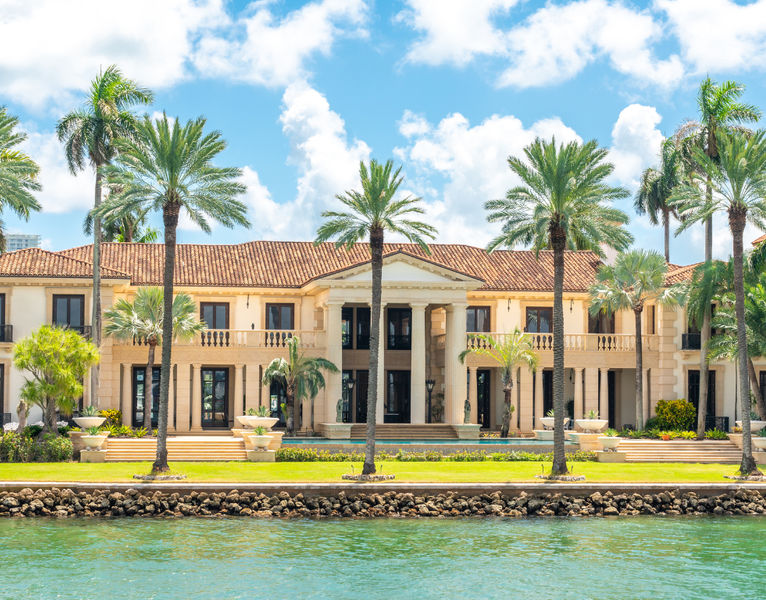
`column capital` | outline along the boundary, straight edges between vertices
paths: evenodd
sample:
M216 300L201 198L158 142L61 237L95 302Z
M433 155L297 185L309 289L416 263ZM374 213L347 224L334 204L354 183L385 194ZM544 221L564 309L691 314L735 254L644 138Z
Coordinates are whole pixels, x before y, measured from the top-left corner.
M598 369L602 372L600 373L605 373L609 371L610 370L609 367L601 367Z
M573 370L577 373L581 373L584 371L584 367L574 367Z
M410 308L414 309L423 310L430 304L426 302L409 302L409 304Z
M467 309L468 305L467 301L463 302L452 302L446 305L447 312L453 312L456 310L460 310Z
M339 300L331 299L333 300L328 300L323 303L322 306L325 307L329 308L338 307L342 307L346 302L343 300Z

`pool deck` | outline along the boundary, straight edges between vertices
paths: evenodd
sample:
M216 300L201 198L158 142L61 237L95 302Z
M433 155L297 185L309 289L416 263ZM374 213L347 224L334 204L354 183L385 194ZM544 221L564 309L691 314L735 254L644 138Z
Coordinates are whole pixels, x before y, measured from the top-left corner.
M129 482L122 483L74 482L13 481L0 483L0 492L27 489L70 489L77 492L99 490L122 492L133 489L143 492L156 491L184 494L192 492L229 492L233 490L270 495L286 492L292 495L300 493L309 496L332 496L343 492L349 495L361 493L412 493L432 495L452 493L463 495L480 495L498 492L509 497L523 493L537 496L558 493L574 496L588 496L596 492L605 493L610 491L614 494L654 494L670 491L685 493L693 492L700 496L712 496L740 490L755 490L766 494L766 482L676 483L633 483L541 482L501 483L399 483L395 482L365 483L340 482L336 483L227 483L205 482L157 482L153 483Z

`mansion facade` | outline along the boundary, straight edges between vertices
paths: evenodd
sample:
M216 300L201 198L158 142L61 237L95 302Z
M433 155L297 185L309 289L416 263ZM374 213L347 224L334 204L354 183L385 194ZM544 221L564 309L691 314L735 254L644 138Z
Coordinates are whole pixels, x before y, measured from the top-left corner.
M228 430L245 410L266 405L278 417L285 392L279 384L261 385L263 371L273 358L286 356L287 340L297 335L306 354L325 357L340 368L339 374L326 374L327 387L299 408L299 429L304 432L322 431L322 423L363 423L366 419L370 326L371 268L366 244L347 250L328 243L259 241L233 245L180 244L177 249L174 291L191 294L208 329L190 341L173 343L168 430L178 433ZM553 267L550 252L498 251L488 255L481 247L433 243L430 256L412 244L385 244L377 417L378 423L464 423L466 398L470 405L470 422L498 430L503 415L503 392L498 367L488 358L469 354L464 364L457 358L468 345L478 343L470 334L480 332L500 338L518 328L529 331L540 360L536 374L522 366L514 374L512 429L523 432L541 428L539 420L552 407L552 339ZM601 263L595 253L570 251L565 256L564 307L565 331L565 397L568 412L577 419L594 409L615 428L635 424L635 327L632 313L590 317L588 289ZM32 248L0 255L0 411L4 422L13 420L25 374L12 367L12 344L43 324L63 325L90 336L92 251L91 245L55 252ZM644 315L644 417L651 416L659 399L688 398L694 402L699 392L699 333L689 329L684 309L647 306ZM99 408L121 408L125 425L147 426L143 408L147 348L138 341L121 341L104 336L101 350ZM163 244L105 243L102 247L102 305L106 311L118 298L131 298L140 286L162 286ZM711 363L708 414L735 419L735 372L732 362ZM669 266L668 284L688 279L694 266ZM156 411L160 367L153 370ZM765 383L766 363L755 365Z

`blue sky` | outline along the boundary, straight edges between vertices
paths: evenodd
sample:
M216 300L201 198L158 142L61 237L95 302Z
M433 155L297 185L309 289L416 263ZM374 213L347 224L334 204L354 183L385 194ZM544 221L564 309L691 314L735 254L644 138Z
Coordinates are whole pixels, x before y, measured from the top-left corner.
M641 171L655 162L662 137L696 114L695 88L707 72L717 80L734 79L747 85L746 100L766 108L766 0L739 3L728 0L656 0L652 2L593 0L537 2L529 0L345 0L226 2L219 0L133 0L130 13L101 0L80 0L78 12L59 0L0 0L0 101L19 117L30 136L25 148L42 165L42 211L25 224L7 212L4 217L8 231L41 233L46 248L59 249L88 242L80 224L92 199L92 171L71 177L53 132L57 118L81 102L86 88L100 67L116 62L128 76L155 90L155 103L146 110L188 119L202 114L230 143L220 163L243 167L252 229L216 229L208 236L182 220L179 241L229 243L257 239L311 239L322 210L335 206L334 194L355 185L359 159L393 158L405 166L406 190L424 198L428 218L440 231L438 241L484 245L497 230L484 222L483 201L500 196L514 182L505 161L537 136L599 140L616 166L613 182L634 191ZM671 261L685 263L701 259L702 231L693 230L672 242ZM624 202L638 245L661 249L662 232L632 212L632 201ZM723 217L716 222L715 252L726 256L731 245Z

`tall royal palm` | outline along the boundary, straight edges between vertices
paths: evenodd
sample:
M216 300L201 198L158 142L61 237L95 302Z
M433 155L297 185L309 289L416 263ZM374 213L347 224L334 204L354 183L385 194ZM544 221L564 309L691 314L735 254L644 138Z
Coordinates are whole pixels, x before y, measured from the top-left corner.
M321 215L327 219L318 229L315 244L334 239L337 247L351 247L368 237L371 257L372 279L371 320L367 409L367 427L365 459L363 474L374 474L375 436L378 378L384 376L378 372L378 355L382 350L380 336L383 244L386 231L404 236L430 254L425 238L434 238L436 231L434 227L411 218L424 213L419 198L410 196L395 198L403 180L400 167L395 169L391 160L383 164L371 159L369 167L362 162L359 169L361 190L350 190L335 197L348 209L344 211L326 211Z
M106 321L104 330L106 335L122 340L133 340L148 347L148 355L144 378L144 404L143 408L144 420L143 424L150 432L153 409L153 371L156 347L162 344L163 322L163 289L155 287L143 287L138 289L132 302L124 298L119 299L112 308L104 312ZM190 295L182 293L175 296L172 305L172 328L173 340L188 340L205 329L205 325L197 319L197 307Z
M751 440L747 333L745 314L743 235L745 225L749 221L762 228L766 227L766 134L762 131L749 134L720 130L716 136L717 160L710 158L700 149L695 149L694 159L700 166L700 172L692 175L690 182L679 189L677 196L681 206L682 230L695 223L709 219L717 211L726 211L732 238L732 252L735 305L737 328L738 385L743 427L743 452L740 472L745 475L759 471L752 455Z
M10 208L18 215L27 220L32 211L39 211L41 207L32 193L42 189L38 180L39 167L30 157L18 150L17 146L27 138L26 134L16 129L19 119L7 113L4 107L0 107L0 212L6 207ZM0 220L0 252L5 251L5 240L3 224Z
M667 263L658 252L637 249L619 253L613 265L602 265L597 272L596 281L588 290L591 297L590 313L594 315L601 313L612 315L620 310L633 311L636 334L636 358L635 381L636 393L635 404L637 429L643 429L644 424L643 389L643 362L642 315L645 307L649 302L658 305L673 305L682 300L685 294L685 287L678 285L666 286Z
M118 220L122 217L146 209L161 212L164 226L163 313L162 339L172 340L172 309L177 225L182 209L204 232L210 232L210 218L227 227L238 225L249 226L246 205L236 198L247 189L239 181L241 169L216 167L211 162L227 147L219 132L204 133L205 119L201 117L182 125L177 119L171 125L165 114L154 121L147 116L137 123L135 138L117 140L119 154L113 164L106 169L112 193L102 205L93 211L94 215L110 220ZM152 472L168 471L166 444L169 382L172 344L166 342L162 347L157 453Z
M82 107L67 114L57 124L58 140L64 143L67 162L71 173L75 174L85 168L87 162L93 167L95 174L94 208L98 208L102 201L102 168L113 160L118 150L116 143L118 139L133 139L136 134L136 117L131 109L137 104L150 104L153 98L151 91L137 85L134 81L125 78L117 66L111 65L92 81L87 99ZM101 308L100 257L102 229L99 216L95 216L93 230L92 342L100 348L102 312ZM97 364L91 370L90 402L97 405L99 372Z
M639 214L647 214L653 226L662 223L664 231L664 243L665 261L670 262L670 222L671 216L677 216L676 210L670 201L673 188L680 183L682 174L680 153L673 138L664 140L661 150L660 163L657 168L648 168L643 172L640 185L635 197L634 207Z
M699 172L701 167L695 157L698 151L702 151L706 158L717 162L719 154L717 136L719 131L745 130L743 125L759 121L762 112L755 106L739 101L744 92L744 86L734 81L725 81L719 85L708 76L701 82L698 92L697 100L699 116L697 120L692 120L682 125L674 135L685 164L685 170L690 173ZM704 408L707 404L709 363L707 350L711 336L712 306L706 305L699 323L700 329L700 379L699 406ZM712 212L705 222L704 260L707 265L712 261ZM706 187L706 198L710 201L712 193L712 185L708 179Z
M609 186L605 181L613 171L613 165L606 162L607 150L598 147L597 142L557 144L554 138L551 142L538 139L524 149L524 158L509 157L508 164L513 173L521 179L521 185L511 188L503 199L489 201L484 205L489 212L488 221L502 223L502 231L488 246L489 253L500 247L530 246L538 253L545 248L553 251L554 289L553 324L553 349L554 455L552 474L559 475L567 472L564 444L564 326L563 307L564 259L565 249L590 250L604 257L604 246L622 250L632 242L632 236L622 227L629 219L624 212L609 205L611 201L627 197L629 193L622 188Z

